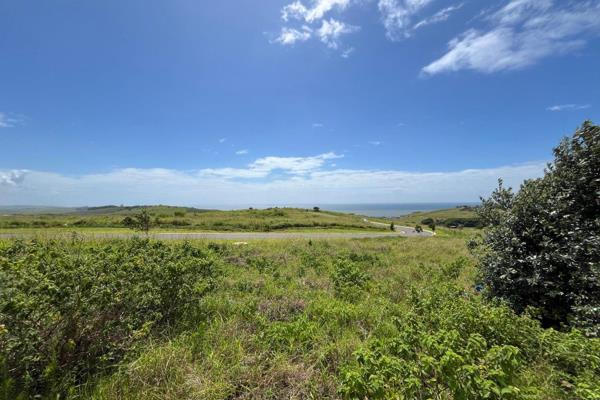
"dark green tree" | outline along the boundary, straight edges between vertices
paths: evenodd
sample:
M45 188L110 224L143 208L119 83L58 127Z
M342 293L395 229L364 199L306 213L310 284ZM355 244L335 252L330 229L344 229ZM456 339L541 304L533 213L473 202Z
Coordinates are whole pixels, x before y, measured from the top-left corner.
M395 227L394 222L391 222L390 226L390 230L393 231L395 231Z
M500 183L489 199L482 199L482 205L478 212L487 227L483 240L474 246L480 262L480 273L489 295L505 299L519 313L530 307L536 308L545 327L577 326L583 328L589 336L598 336L600 332L600 127L587 121L569 138L565 138L554 150L554 161L549 164L542 178L524 181L517 194Z
M422 233L423 231L422 226L420 225L416 225L415 227L415 231L418 233Z
M152 223L151 220L151 215L144 207L141 211L132 218L133 222L130 226L132 229L143 232L146 234L148 234L151 228Z

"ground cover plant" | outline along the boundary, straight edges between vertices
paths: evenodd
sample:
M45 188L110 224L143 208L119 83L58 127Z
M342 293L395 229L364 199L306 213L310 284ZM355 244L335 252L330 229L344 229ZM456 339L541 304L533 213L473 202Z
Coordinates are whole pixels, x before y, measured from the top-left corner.
M429 238L395 238L356 240L294 240L254 241L244 245L225 242L162 243L144 240L69 242L1 242L2 284L2 385L4 398L15 398L20 391L25 399L36 393L48 398L57 393L72 399L283 399L488 398L591 399L600 397L600 349L598 339L589 339L576 330L563 332L542 328L536 319L516 314L506 305L486 300L474 287L476 268L463 237L441 236ZM70 355L47 360L72 360L83 341L73 340L72 329L57 329L53 340L41 347L18 327L38 319L33 310L50 303L51 284L34 282L56 281L56 268L64 269L91 286L70 284L75 278L60 279L60 292L70 303L41 321L51 327L57 321L78 321L93 330L98 298L108 311L118 304L122 321L133 321L133 328L121 327L126 341L118 341L118 357L98 358L62 364L61 372L55 368L56 362L44 363L45 353ZM100 289L124 286L146 291L141 275L151 276L152 299L146 300L117 291L116 296L102 297ZM174 286L160 283L165 279L178 279L178 275L159 271L158 264L188 272L174 284L184 292L174 299L164 297ZM7 292L18 293L23 312L7 306L15 297ZM130 263L124 270L141 269L128 281L122 266ZM85 287L97 288L87 298ZM75 274L76 262L86 267ZM197 284L185 287L194 276ZM88 299L83 310L79 299ZM25 272L31 268L31 279Z

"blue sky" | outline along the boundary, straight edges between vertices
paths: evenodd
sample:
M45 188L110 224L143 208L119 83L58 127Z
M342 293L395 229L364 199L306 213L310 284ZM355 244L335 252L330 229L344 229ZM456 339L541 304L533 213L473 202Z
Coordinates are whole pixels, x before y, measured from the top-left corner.
M5 0L0 3L0 204L89 205L112 203L229 204L249 203L471 201L490 192L501 175L511 184L540 175L554 145L586 119L598 121L600 78L600 1L530 0L475 1L417 0L223 0L218 2L183 0L111 0L92 2L69 0Z

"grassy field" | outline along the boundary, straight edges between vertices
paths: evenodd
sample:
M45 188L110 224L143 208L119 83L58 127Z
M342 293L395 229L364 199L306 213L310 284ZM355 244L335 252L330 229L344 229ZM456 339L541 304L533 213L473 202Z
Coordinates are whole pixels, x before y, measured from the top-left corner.
M552 399L597 398L600 379L599 341L587 339L577 332L563 333L543 329L528 317L518 317L502 305L486 302L474 289L477 275L463 237L440 236L429 238L395 238L356 240L297 240L257 241L244 245L222 242L169 243L141 240L23 242L0 240L0 326L0 344L4 354L0 366L4 398L15 398L20 389L50 397L62 392L63 398L124 399L378 399L390 398L435 399L507 398Z
M200 231L209 232L214 231L259 232L295 230L325 230L350 231L359 230L376 231L385 229L368 224L359 216L341 213L292 208L280 208L226 211L215 211L176 207L158 206L146 207L152 218L152 228L157 231ZM17 230L28 233L44 230L65 231L127 231L123 222L124 218L133 216L140 211L142 207L101 207L97 208L75 209L65 212L22 214L0 214L0 232L13 232Z

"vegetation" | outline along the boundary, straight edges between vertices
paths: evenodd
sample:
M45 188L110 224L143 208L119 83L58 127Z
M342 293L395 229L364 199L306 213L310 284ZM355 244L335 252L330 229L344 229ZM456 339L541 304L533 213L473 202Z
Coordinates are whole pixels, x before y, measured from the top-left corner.
M500 185L490 198L484 201L479 213L489 227L483 241L479 242L482 280L487 284L489 296L504 298L519 314L529 308L540 316L544 326L560 327L564 325L583 327L588 335L600 336L600 127L587 122L570 138L566 138L554 151L555 158L543 178L526 181L516 194Z
M139 219L143 212L147 212L152 228L158 230L217 231L275 231L301 229L384 230L366 222L359 216L326 211L289 208L274 208L262 210L255 209L228 211L211 211L162 206L144 207L115 207L111 206L59 214L13 214L0 216L0 229L11 232L15 229L40 231L50 229L71 231L75 230L98 229L106 230L134 228L140 229Z
M143 208L138 213L133 216L126 216L122 221L122 225L129 228L133 230L140 231L148 235L152 225L151 217L147 209ZM174 216L181 216L186 214L176 211Z
M600 345L598 339L589 339L577 331L563 332L542 328L537 320L485 299L472 289L477 269L463 238L441 236L428 238L393 238L358 240L281 240L236 244L224 242L163 243L145 239L98 241L0 241L0 346L3 362L0 372L3 399L35 396L80 399L276 399L299 398L339 399L428 398L452 399L467 398L592 399L600 395Z
M398 224L413 226L418 224L427 226L434 230L433 226L438 226L450 228L479 228L483 227L483 223L476 211L478 207L466 206L461 206L451 209L445 209L432 211L416 212L396 219Z
M196 312L200 299L213 288L218 272L219 260L208 250L195 248L187 244L169 246L159 242L149 242L136 239L120 242L88 244L75 239L73 243L55 242L12 242L0 249L0 339L3 398L16 398L18 393L31 395L38 394L51 395L68 393L94 375L106 372L130 352L142 340L150 335L162 335L184 325L188 317Z

